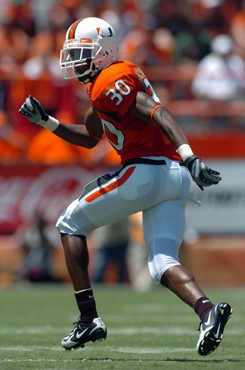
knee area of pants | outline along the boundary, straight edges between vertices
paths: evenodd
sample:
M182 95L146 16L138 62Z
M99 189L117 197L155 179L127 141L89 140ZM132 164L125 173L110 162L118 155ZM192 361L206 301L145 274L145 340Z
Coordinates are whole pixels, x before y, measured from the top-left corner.
M150 274L151 276L151 278L153 282L155 285L159 285L161 281L161 277L160 279L159 275L154 275Z
M162 269L151 269L149 265L150 270L150 274L153 281L156 285L162 284L162 279L165 272L170 268L174 266L180 265L180 264L177 260L173 259L172 261L164 265L162 265Z
M150 273L152 279L155 284L160 284L163 274L170 268L176 265L179 265L178 253L179 251L179 243L174 240L165 238L167 239L161 239L157 240L155 239L154 243L149 245L149 250L148 265Z

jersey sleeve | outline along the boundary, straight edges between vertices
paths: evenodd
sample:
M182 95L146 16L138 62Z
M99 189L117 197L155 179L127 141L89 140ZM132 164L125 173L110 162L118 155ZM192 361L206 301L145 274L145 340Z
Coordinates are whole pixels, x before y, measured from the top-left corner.
M117 76L112 76L106 83L98 96L101 108L99 109L113 113L116 113L122 116L127 112L135 100L138 89L137 86L137 76L132 73L128 74L125 73Z

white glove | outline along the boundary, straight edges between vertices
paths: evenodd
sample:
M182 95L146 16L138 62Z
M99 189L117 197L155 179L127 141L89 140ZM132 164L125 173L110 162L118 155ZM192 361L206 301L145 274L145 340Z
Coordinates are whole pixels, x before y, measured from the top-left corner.
M20 109L19 108L19 113L25 116L31 121L51 131L54 131L58 126L59 125L59 121L53 117L49 116L45 111L39 101L35 98L31 96L29 96L22 105Z

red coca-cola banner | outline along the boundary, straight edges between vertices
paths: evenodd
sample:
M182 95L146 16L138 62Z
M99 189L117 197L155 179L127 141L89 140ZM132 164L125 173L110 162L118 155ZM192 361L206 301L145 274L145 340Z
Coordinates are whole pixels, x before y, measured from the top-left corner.
M47 166L0 166L0 234L7 234L12 233L21 225L32 218L36 212L42 213L49 223L54 224L60 214L72 200L78 197L81 193L85 184L107 171L107 169L98 168L95 170L86 169L80 166L73 165L73 166L60 165L51 167Z

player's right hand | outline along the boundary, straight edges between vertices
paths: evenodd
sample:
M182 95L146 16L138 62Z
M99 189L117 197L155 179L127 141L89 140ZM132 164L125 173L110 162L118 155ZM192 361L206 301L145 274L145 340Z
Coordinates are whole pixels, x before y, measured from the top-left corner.
M200 190L204 190L204 187L208 187L212 185L218 184L221 180L220 173L217 171L213 170L205 165L201 159L194 155L193 155L189 157L184 161L185 166L188 168L192 178L197 185L202 189Z
M25 116L31 121L37 124L45 127L45 125L49 118L49 115L45 112L40 103L37 99L30 95L24 102L19 110L19 113Z

